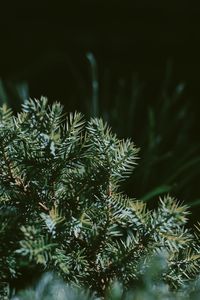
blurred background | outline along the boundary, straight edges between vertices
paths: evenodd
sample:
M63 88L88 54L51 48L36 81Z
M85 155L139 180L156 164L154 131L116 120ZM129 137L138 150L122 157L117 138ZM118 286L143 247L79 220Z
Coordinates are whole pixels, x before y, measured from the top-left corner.
M114 131L122 138L130 137L140 149L140 159L133 175L122 187L129 196L149 201L152 206L156 203L158 195L169 193L190 205L193 212L192 221L198 219L200 208L200 188L199 184L200 166L199 118L200 112L200 10L194 2L188 0L176 1L112 1L84 0L86 1L74 1L70 4L43 2L38 5L24 2L6 3L1 9L0 32L0 103L7 103L17 112L20 108L20 104L27 98L38 98L42 95L48 97L50 102L57 100L63 103L66 111L82 111L88 119L91 116L101 117L111 125Z

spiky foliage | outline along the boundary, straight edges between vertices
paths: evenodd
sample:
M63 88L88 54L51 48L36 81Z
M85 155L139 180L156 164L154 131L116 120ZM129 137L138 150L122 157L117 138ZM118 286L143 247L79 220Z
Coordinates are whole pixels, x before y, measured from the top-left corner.
M173 289L183 285L199 272L200 260L200 251L198 239L198 229L196 235L184 227L187 221L187 207L181 205L174 199L168 196L160 200L157 210L150 211L143 202L130 199L119 190L120 182L127 178L132 171L136 162L138 150L130 140L119 140L102 120L93 118L85 124L82 114L77 113L64 116L62 107L58 102L49 107L46 98L38 100L29 100L23 105L22 110L17 116L13 116L11 110L3 106L0 111L0 184L1 188L0 201L0 240L0 276L2 284L2 296L8 287L12 290L21 288L21 283L30 283L34 276L37 276L45 270L54 270L63 277L65 281L77 286L84 286L102 297L110 284L117 280L121 282L125 289L133 286L144 272L151 259L154 255L164 251L166 255L168 270L162 273L163 280Z
M198 136L195 134L197 125L198 115L198 110L194 109L194 105L193 101L188 101L187 88L182 82L176 85L173 81L172 62L169 61L166 66L166 74L159 86L155 88L156 94L154 94L152 86L148 81L143 82L134 75L125 75L117 79L115 73L108 69L104 70L99 75L98 68L98 62L92 53L87 53L88 61L90 65L90 77L92 81L85 84L83 89L81 89L81 102L70 96L66 104L69 110L74 110L75 107L86 113L86 115L96 117L100 115L109 123L117 134L124 137L133 137L137 144L142 146L140 154L141 159L136 173L122 186L130 196L134 187L134 195L145 201L153 200L156 196L170 192L188 203L192 206L193 218L198 220L198 211L195 207L200 205L198 185L198 180L200 172L200 157L199 153L200 147ZM23 82L17 84L0 80L0 104L6 103L12 106L15 111L19 111L21 103L29 97L27 83ZM91 90L91 97L87 97ZM90 91L86 89L91 86ZM182 150L187 148L187 152ZM114 83L115 88L112 87Z

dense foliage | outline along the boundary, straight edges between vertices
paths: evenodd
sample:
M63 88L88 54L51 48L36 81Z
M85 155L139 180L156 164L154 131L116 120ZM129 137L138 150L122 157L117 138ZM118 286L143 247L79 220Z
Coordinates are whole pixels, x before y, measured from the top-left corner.
M22 112L16 116L12 115L12 111L4 106L0 110L0 233L0 275L2 300L28 284L45 271L55 270L65 281L73 286L88 288L95 297L104 297L108 288L117 281L121 283L125 292L135 286L146 273L155 255L164 256L166 267L160 271L159 277L170 290L185 288L188 281L198 275L200 263L200 250L198 228L195 233L185 227L187 220L187 207L178 203L175 199L169 196L160 199L158 208L152 211L147 208L144 202L129 198L120 191L120 183L130 175L136 163L138 150L130 140L119 140L102 120L93 118L86 123L80 113L64 115L62 106L57 102L50 106L44 97L39 100L28 100L22 107Z
M198 209L195 207L200 205L198 183L200 172L200 146L198 134L196 129L198 125L198 110L194 109L194 104L187 92L187 86L182 82L176 85L173 79L174 72L170 60L166 66L166 73L161 82L157 82L157 86L153 89L155 93L152 100L152 86L148 84L148 81L143 81L133 74L127 74L119 78L110 69L99 71L101 66L90 51L87 55L89 67L84 77L88 78L87 83L83 84L80 101L75 101L74 97L69 94L61 97L68 100L63 102L65 109L72 111L76 109L84 112L87 117L97 117L101 116L103 120L109 123L113 130L119 137L132 137L136 143L141 146L140 159L140 163L137 167L137 171L123 184L123 189L128 195L132 195L133 190L136 197L145 201L153 200L156 196L171 193L180 199L184 199L190 205L193 215L193 220L198 218ZM0 105L5 103L15 111L20 111L22 102L30 97L31 93L31 85L29 86L28 82L11 82L4 80L0 80ZM77 88L72 94L75 95ZM187 152L182 150L187 148ZM52 92L49 92L52 98Z

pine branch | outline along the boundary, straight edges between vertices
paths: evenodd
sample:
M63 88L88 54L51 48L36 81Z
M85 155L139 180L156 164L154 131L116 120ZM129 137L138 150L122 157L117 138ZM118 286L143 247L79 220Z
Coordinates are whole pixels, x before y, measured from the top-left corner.
M101 119L95 119L85 122L82 115L78 113L67 115L63 113L63 108L58 102L49 107L46 97L39 100L32 100L26 101L22 108L22 112L14 117L9 109L2 108L0 112L0 255L0 279L11 287L13 280L24 282L31 266L31 273L39 274L44 270L54 270L61 275L66 282L70 282L77 286L84 286L94 292L98 297L105 298L105 292L115 279L122 283L125 290L140 280L148 268L150 260L156 255L162 252L167 253L165 258L167 269L162 271L160 276L165 284L168 283L171 289L177 289L199 274L200 261L199 257L200 247L198 234L186 228L188 213L187 208L168 195L160 200L157 209L149 210L144 202L129 198L120 191L120 182L130 175L136 163L138 150L130 140L120 140ZM17 289L17 283L13 284Z

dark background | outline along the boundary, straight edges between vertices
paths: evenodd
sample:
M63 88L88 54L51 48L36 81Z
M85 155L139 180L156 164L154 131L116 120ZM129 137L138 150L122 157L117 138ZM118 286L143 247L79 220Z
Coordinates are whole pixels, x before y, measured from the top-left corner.
M188 90L195 98L199 98L200 34L200 9L191 1L106 1L74 1L68 5L64 5L60 2L54 4L45 2L37 5L21 3L8 3L1 12L0 78L15 80L25 80L29 82L31 96L37 97L41 94L67 102L69 93L77 93L77 85L80 90L87 81L87 63L85 55L87 51L91 51L95 54L101 72L107 67L117 76L126 76L131 72L136 72L141 79L152 85L152 95L154 86L159 86L160 82L164 77L166 63L169 58L173 63L173 82L182 81L187 82Z
M143 186L138 187L141 180L137 179L134 187L130 184L127 190L139 197L153 188L162 176L163 170L168 168L174 173L176 159L180 154L189 153L192 146L198 145L199 141L200 81L200 9L194 1L115 1L111 0L105 1L86 0L69 2L48 2L44 1L38 4L22 2L14 3L8 2L1 8L0 33L0 77L6 88L21 82L27 82L29 96L38 98L42 95L47 96L51 102L58 100L64 104L67 111L79 110L88 115L92 93L91 88L91 70L86 54L92 52L97 62L99 86L99 99L101 110L108 116L115 107L115 99L123 89L123 95L120 99L122 106L126 107L123 114L118 117L112 124L117 133L125 137L129 136L133 138L138 146L145 148L141 135L145 136L144 129L147 124L147 108L156 106L157 101L166 80L166 76L170 77L169 99L173 94L173 90L177 85L184 84L185 88L181 101L190 107L190 128L185 137L183 146L173 158L171 165L167 162L158 166L156 173L152 171L149 178L154 178L147 188ZM135 114L135 126L133 130L120 130L129 118L126 114L132 87L132 78L136 78L143 88L142 93L142 102L139 112ZM199 165L196 165L195 173L190 182L185 182L184 192L173 192L183 200L189 201L190 196L193 200L200 198L199 181ZM173 135L168 136L166 145L169 149L175 147L176 141L181 134L181 126L174 128ZM165 127L170 126L171 119L179 115L182 105L180 101L165 122ZM13 107L17 100L11 90ZM189 124L187 114L181 124ZM186 169L180 176L188 176ZM147 155L141 151L142 160Z

